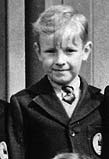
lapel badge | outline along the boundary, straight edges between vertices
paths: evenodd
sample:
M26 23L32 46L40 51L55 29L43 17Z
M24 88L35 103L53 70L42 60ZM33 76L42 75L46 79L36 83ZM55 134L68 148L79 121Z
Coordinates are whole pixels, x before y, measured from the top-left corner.
M0 159L8 159L8 152L6 142L2 141L1 143L0 141Z
M101 155L102 145L102 134L99 132L97 133L93 136L92 142L93 148L96 154L100 156Z

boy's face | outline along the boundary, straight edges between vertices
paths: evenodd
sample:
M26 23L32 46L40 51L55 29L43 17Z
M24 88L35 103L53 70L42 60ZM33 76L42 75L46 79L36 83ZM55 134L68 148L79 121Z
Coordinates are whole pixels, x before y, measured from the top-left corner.
M69 84L79 73L81 66L83 60L87 60L88 56L90 52L90 44L87 43L84 47L82 41L79 35L75 35L76 29L71 35L71 29L67 28L64 32L60 32L57 34L53 34L48 36L46 35L41 35L40 38L40 46L41 50L38 54L39 59L42 63L43 68L48 75L51 80L56 83L60 85L62 85Z

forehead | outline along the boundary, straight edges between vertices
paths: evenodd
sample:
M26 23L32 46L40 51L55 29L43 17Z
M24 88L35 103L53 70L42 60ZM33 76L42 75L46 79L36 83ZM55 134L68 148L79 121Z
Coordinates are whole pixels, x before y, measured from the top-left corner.
M82 44L82 41L80 37L80 33L81 31L80 26L79 28L76 24L74 25L67 25L67 26L62 28L58 30L54 33L49 35L42 33L40 36L40 42L43 47L51 46L52 47L65 47L69 45L70 47L70 45L74 45L76 46L80 44L81 42Z

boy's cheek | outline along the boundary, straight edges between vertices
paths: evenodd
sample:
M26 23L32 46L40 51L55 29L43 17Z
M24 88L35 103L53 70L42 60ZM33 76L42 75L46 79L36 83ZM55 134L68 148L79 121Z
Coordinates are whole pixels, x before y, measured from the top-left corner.
M54 65L54 61L53 58L51 58L47 57L49 58L45 59L42 61L43 65L44 65L48 67L52 65L53 63Z
M44 71L48 71L51 67L51 63L48 61L44 61L42 65L42 66L44 70Z

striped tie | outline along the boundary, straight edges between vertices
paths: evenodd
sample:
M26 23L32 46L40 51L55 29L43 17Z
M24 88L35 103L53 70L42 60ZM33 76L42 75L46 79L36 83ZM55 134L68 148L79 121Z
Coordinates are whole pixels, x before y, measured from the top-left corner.
M64 93L62 95L62 100L70 104L73 104L71 103L75 100L74 89L74 88L70 86L63 86L62 89Z

